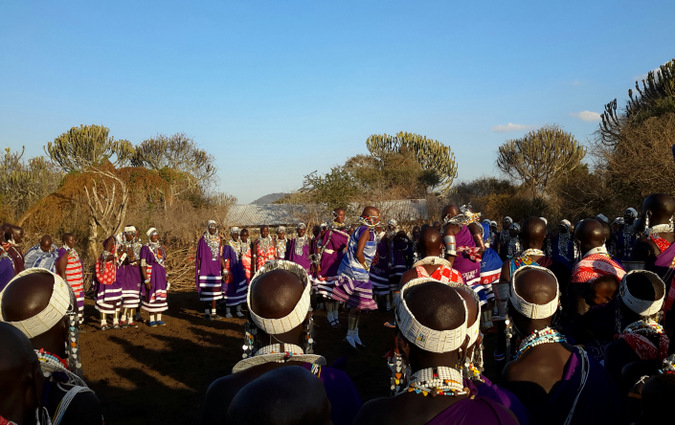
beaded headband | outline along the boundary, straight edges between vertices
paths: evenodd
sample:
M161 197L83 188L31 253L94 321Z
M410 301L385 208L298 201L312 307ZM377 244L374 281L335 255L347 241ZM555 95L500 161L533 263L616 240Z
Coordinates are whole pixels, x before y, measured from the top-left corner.
M471 295L477 306L477 312L476 319L473 324L467 327L467 334L469 337L469 341L467 347L472 346L477 340L480 333L480 326L481 308L480 299L477 293L467 285L451 282L447 282L448 286L456 287L467 292ZM467 307L467 316L468 314L468 305ZM468 324L468 318L467 321Z
M622 302L631 310L641 316L652 316L661 310L665 295L665 285L661 279L653 272L645 270L632 270L625 274L621 281L619 292ZM628 276L639 273L641 273L655 276L664 287L664 294L659 300L645 300L637 298L630 293L627 283Z
M239 227L232 227L230 230L230 232L231 234L240 233L240 231Z
M435 330L420 324L408 307L405 298L405 292L410 288L414 286L429 282L438 282L428 278L418 278L410 281L401 288L400 295L397 302L395 311L397 326L405 338L410 342L423 350L436 353L445 353L455 351L463 345L466 339L467 329L468 313L465 302L461 295L457 294L461 301L464 307L464 319L462 324L457 328L450 330Z
M296 228L299 229L305 229L306 227L307 226L303 223L299 223Z
M125 227L124 228L124 233L135 233L136 231L136 230L135 226L127 226Z
M526 265L517 269L513 274L511 281L511 289L509 299L514 308L521 314L531 319L544 319L553 316L558 309L559 295L559 288L557 279L554 273L548 269L543 267L532 265ZM527 301L520 296L516 291L515 285L516 277L521 273L528 270L537 270L542 271L553 277L556 283L556 295L552 300L545 304L541 305Z
M303 267L291 261L281 260L270 260L254 275L249 286L249 290L247 294L247 303L251 317L256 326L264 331L268 334L273 335L288 332L300 325L306 319L310 306L310 296L311 286L309 282L307 273ZM262 317L255 313L251 305L251 291L250 289L261 276L273 270L279 269L286 270L293 273L299 277L303 283L304 287L303 294L291 313L282 318L270 319Z
M158 234L158 232L156 228L152 227L146 232L147 237L150 238L151 238L153 234Z
M6 321L10 324L18 329L30 339L40 335L46 332L56 325L67 314L68 310L71 306L71 288L60 276L48 270L41 268L29 268L19 273L11 280L0 294L0 306L5 292L12 284L16 280L24 276L36 273L46 273L51 275L54 279L53 291L48 304L43 310L32 317L19 321ZM0 321L4 321L1 312L0 308Z
M214 220L208 220L207 223L207 228L212 226L217 227L217 222Z

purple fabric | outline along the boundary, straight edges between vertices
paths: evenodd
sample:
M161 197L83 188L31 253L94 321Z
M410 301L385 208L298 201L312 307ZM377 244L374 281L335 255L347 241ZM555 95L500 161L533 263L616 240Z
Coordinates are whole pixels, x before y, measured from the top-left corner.
M439 414L427 423L429 425L444 425L448 424L463 425L517 424L517 421L505 407L490 399L479 396L471 396L473 397L463 399L456 402Z
M310 246L310 242L307 237L307 242L302 248L302 254L298 256L295 252L296 243L296 239L291 239L289 242L288 247L286 252L286 256L288 260L292 261L301 266L307 271L309 272L310 264L309 254Z
M563 424L567 417L573 404L581 385L582 372L580 352L575 348L566 365L561 380L555 384L548 394L539 386L531 382L510 382L505 384L520 400L529 410L536 423L543 423L548 425ZM621 423L621 408L616 388L611 382L603 366L598 363L592 356L588 355L589 367L587 380L579 398L576 406L571 424Z
M319 378L323 384L327 394L327 397L331 404L331 419L334 425L347 425L351 424L362 404L362 402L355 386L347 374L341 370L326 366L322 366L320 371ZM306 363L301 366L310 371L311 371L311 365Z
M474 262L468 256L463 253L458 253L453 262L453 268L460 272L466 284L470 286L480 283L480 261ZM475 247L476 245L468 226L465 225L455 236L456 241L456 245L458 249L463 246Z
M147 265L152 266L151 279L150 277L151 289L149 292L145 286L146 285L142 285L142 293L145 298L149 298L157 292L157 290L162 290L166 291L167 285L166 270L164 266L158 263L153 253L147 245L144 245L141 249L140 258L145 260ZM162 255L164 255L164 251L161 247Z
M0 291L2 291L9 282L14 276L14 271L13 264L11 259L7 257L2 257L4 258L0 258Z
M490 381L487 377L483 376L482 379L485 382L475 382L464 378L464 383L465 387L469 388L471 395L477 395L495 401L513 412L518 420L520 425L527 425L533 422L531 416L527 409L513 393L496 385Z
M337 276L337 272L341 262L350 236L346 233L335 229L331 229L326 231L324 236L322 245L325 249L321 257L321 271L317 274L322 277L333 277Z
M227 306L236 306L246 302L246 298L248 289L247 282L244 270L243 265L237 258L236 251L229 245L224 245L222 251L222 257L226 264L229 262L229 270L232 277L231 281L228 283L222 283L222 290Z
M220 252L214 260L211 250L203 235L199 241L195 256L196 262L195 272L196 280L196 287L199 294L204 289L200 285L200 280L209 285L218 286L222 279L221 272ZM222 252L223 245L221 243L220 247Z

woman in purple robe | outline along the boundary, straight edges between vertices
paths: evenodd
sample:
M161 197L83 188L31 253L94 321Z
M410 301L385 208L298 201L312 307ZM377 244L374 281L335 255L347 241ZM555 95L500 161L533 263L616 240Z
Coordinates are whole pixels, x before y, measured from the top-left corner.
M319 266L317 272L317 279L316 292L326 298L326 317L332 327L337 328L340 326L339 321L338 302L331 300L331 295L333 286L332 282L338 275L338 269L342 261L349 239L349 235L346 231L345 217L345 213L344 209L338 208L333 211L333 221L320 241L319 261Z
M164 250L159 241L159 235L157 229L153 227L149 229L146 233L149 239L148 243L142 247L140 256L141 258L141 272L144 282L142 294L142 309L150 313L148 325L151 327L164 326L167 324L162 320L162 312L168 309L167 296L168 283L166 270L164 266L166 255Z
M222 256L223 246L219 235L216 221L210 219L207 224L207 228L202 237L200 238L196 252L195 259L196 284L201 302L204 302L204 318L208 320L214 320L220 318L217 314L216 307L216 303L223 298L222 285L222 274L224 267Z
M135 311L140 307L141 280L142 281L140 270L140 251L143 245L136 238L136 228L133 226L126 226L122 234L123 241L118 248L119 254L118 262L117 279L122 288L122 313L120 321L121 326L138 327L134 322Z
M288 248L286 252L287 259L301 266L309 273L310 267L310 242L308 237L306 234L306 225L303 223L299 223L296 229L297 237L289 241Z
M240 318L244 317L241 307L246 301L248 286L244 270L243 265L239 260L236 252L233 247L228 244L223 246L221 259L223 264L223 276L221 282L221 288L226 306L226 317L229 318L233 317L231 309L235 307L235 315Z

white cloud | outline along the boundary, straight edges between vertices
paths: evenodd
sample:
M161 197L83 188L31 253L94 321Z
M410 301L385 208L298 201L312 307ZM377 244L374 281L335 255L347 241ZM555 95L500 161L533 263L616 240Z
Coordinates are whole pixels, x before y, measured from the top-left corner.
M499 125L492 127L492 131L500 133L519 131L523 131L528 130L533 128L532 126L528 125L509 123L505 125Z
M571 85L574 86L580 86L581 84L581 82L577 80L575 80L571 82Z
M601 120L601 114L596 112L588 111L580 111L582 112L571 113L570 115L577 118L581 119L582 121L589 122L597 122Z

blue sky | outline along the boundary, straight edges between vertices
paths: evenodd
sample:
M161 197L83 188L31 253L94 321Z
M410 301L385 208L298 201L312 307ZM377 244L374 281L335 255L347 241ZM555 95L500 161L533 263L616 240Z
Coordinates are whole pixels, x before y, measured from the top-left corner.
M83 124L101 124L110 128L113 137L138 143L157 134L186 133L217 159L219 189L247 203L267 193L299 189L304 175L316 170L323 173L354 155L366 152L365 140L369 135L405 131L421 134L451 146L458 162L459 181L499 174L494 164L498 145L545 124L557 124L585 143L592 137L605 104L617 97L622 102L637 78L675 57L671 21L675 13L675 1L545 2L357 1L144 1L0 1L0 145L15 148L25 144L27 157L43 154L42 147L69 128Z

